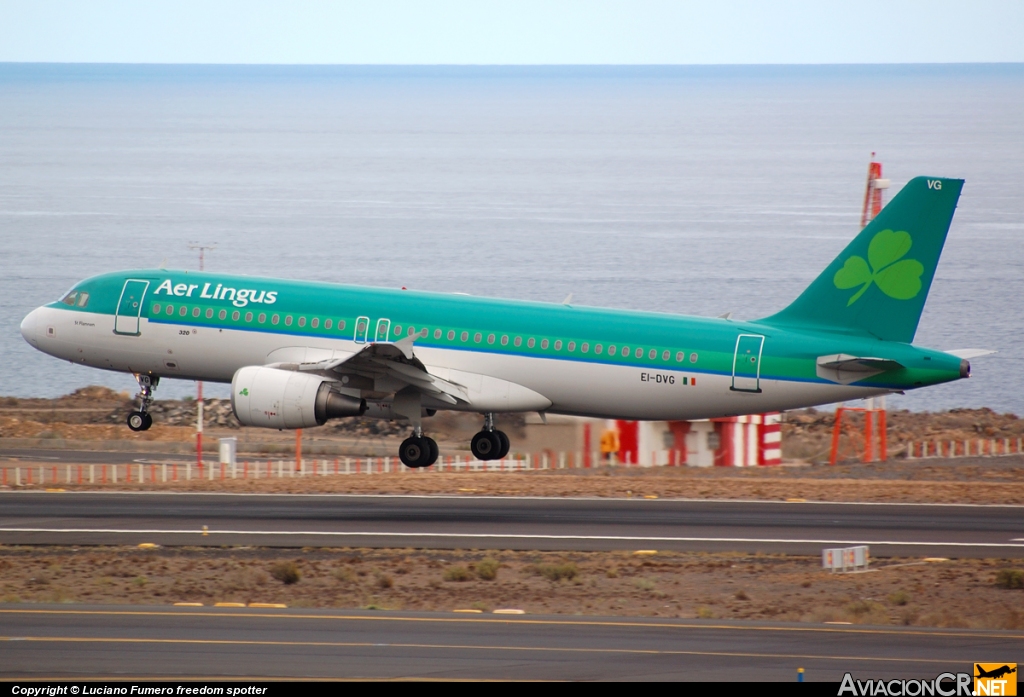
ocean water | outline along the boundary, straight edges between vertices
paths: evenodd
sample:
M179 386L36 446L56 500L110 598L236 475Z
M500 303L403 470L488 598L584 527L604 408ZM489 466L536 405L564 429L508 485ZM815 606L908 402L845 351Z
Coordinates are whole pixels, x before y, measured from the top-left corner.
M916 174L966 178L966 184L915 342L939 349L985 347L1000 353L974 361L974 378L892 398L889 406L916 410L982 406L1024 414L1024 65L584 68L93 66L0 64L0 395L56 396L90 383L135 390L131 377L73 366L31 350L17 331L21 317L90 274L141 266L197 267L190 241L217 245L205 262L209 270L560 302L569 292L579 304L755 319L780 309L799 293L858 231L867 162L875 150L895 190ZM167 380L157 396L192 395L193 383ZM209 385L206 394L226 396L225 387Z

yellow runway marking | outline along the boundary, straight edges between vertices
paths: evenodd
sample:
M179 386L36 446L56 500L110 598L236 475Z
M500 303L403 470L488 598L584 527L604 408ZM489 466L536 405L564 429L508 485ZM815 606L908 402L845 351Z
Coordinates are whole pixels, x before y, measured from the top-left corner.
M227 640L86 637L0 637L0 641L44 643L143 644L164 645L249 646L319 648L394 648L491 651L599 654L656 655L670 655L716 657L856 661L879 661L897 663L926 663L945 664L960 662L969 663L969 659L936 659L875 656L827 655L747 652L606 648L447 644L403 643L399 642L327 642L303 641Z
M446 623L493 623L505 625L513 624L556 626L580 626L664 629L725 630L740 631L850 634L942 637L987 638L1003 640L1024 639L1024 634L1009 634L980 631L976 632L959 632L840 627L747 626L674 622L656 622L603 620L596 621L540 619L500 619L485 617L475 618L454 618L366 615L324 615L289 613L209 612L193 611L63 610L15 609L0 609L0 614L81 615L114 616L144 616L240 618L334 620L391 622Z

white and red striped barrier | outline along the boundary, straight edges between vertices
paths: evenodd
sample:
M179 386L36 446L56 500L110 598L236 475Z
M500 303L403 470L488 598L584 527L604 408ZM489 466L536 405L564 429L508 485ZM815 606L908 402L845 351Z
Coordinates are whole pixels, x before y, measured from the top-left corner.
M1003 438L1001 439L964 439L960 440L940 439L911 441L907 444L906 459L980 457L989 457L1022 454L1024 443L1024 439L1020 438L1015 439Z

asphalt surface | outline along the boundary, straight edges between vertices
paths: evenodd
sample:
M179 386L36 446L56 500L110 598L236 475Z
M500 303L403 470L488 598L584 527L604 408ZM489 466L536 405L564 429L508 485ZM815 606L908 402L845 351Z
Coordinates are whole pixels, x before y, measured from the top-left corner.
M333 546L566 550L653 549L818 554L825 547L869 544L872 556L1024 558L1024 507L1010 506L713 501L662 499L609 499L448 496L286 495L186 493L120 493L12 491L0 493L0 544L133 544L149 542L165 545Z
M6 678L67 679L141 676L170 678L244 676L248 677L486 679L658 680L795 681L798 668L804 668L807 681L839 682L848 670L858 679L931 678L944 671L969 672L974 661L1016 662L1024 649L1023 632L854 627L635 618L596 618L304 610L276 610L126 606L117 607L0 605L0 675Z

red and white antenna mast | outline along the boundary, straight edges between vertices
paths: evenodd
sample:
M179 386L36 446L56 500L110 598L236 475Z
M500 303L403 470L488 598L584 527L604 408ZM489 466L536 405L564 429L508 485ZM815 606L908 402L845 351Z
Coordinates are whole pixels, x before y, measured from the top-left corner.
M883 204L882 192L890 186L890 180L882 178L882 163L875 161L876 152L872 152L868 170L866 189L861 221L862 229L882 210Z
M202 476L203 469L202 450L203 446L202 441L203 437L204 423L203 383L201 380L197 382L197 413L196 436L196 455L200 476ZM190 250L199 250L199 270L204 272L205 251L214 249L216 245L203 245L197 242L190 242L188 246Z

